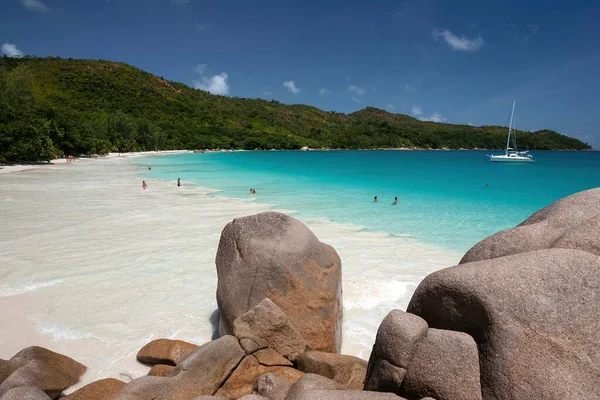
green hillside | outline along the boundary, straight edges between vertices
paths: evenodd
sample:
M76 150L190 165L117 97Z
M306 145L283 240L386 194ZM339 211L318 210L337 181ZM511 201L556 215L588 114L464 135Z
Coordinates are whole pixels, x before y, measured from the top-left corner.
M257 149L296 149L303 146L344 149L406 147L433 148L505 148L506 129L498 126L477 127L420 121L407 115L395 114L369 107L351 114L328 112L306 105L284 105L276 101L218 96L164 79L123 63L103 61L28 57L19 59L3 57L0 61L0 161L48 160L58 155L102 154L111 151L135 151L165 149ZM549 130L533 132L519 132L519 147L532 150L589 149L588 144Z

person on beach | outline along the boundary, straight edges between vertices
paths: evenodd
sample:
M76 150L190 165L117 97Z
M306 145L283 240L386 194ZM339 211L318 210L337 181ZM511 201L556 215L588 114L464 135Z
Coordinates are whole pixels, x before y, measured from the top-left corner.
M393 205L397 205L398 203L398 197L395 197L394 200Z
M143 181L142 186L143 189L145 190L147 187L147 185L145 181Z
M378 197L376 196L374 196L374 202L377 202L378 201Z
M181 185L180 178L178 178L177 181L177 186L180 187Z

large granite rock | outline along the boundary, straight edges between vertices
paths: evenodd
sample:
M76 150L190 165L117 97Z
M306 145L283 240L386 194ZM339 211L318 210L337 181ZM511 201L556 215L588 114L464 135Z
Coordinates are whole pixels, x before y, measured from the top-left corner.
M481 400L480 373L477 347L472 337L465 333L438 329L429 329L424 339L420 342L408 369L403 385L404 395L408 400L418 400L426 396L434 397L439 400Z
M148 364L176 365L190 353L199 348L199 346L181 340L161 339L157 339L145 345L137 354L138 361Z
M418 316L398 310L392 310L384 319L378 329L375 342L368 365L365 389L369 390L390 392L401 394L401 387L408 368L417 350L419 343L426 337L428 328L427 322Z
M502 231L481 241L467 252L460 263L478 261L531 251L552 248L567 248L583 250L600 256L600 188L577 193L562 199L535 213L526 220L514 228Z
M93 382L83 387L60 400L110 400L124 387L126 383L116 379L110 378Z
M164 376L162 377L170 376L172 372L175 367L170 365L158 364L152 367L149 371L147 375L150 376Z
M267 212L234 220L225 227L222 233L216 259L218 278L217 298L220 314L219 331L221 335L231 334L234 320L251 309L265 298L269 298L284 311L298 328L311 347L316 350L338 352L341 344L342 295L340 258L332 247L320 242L312 232L299 221L280 213Z
M350 389L355 390L363 390L367 369L367 361L357 357L317 351L309 351L302 354L297 361L297 368L301 371L320 375L331 379L345 385Z
M293 400L300 397L304 393L314 390L342 390L347 389L345 386L328 378L316 374L306 373L295 382L291 387L286 397L286 400Z
M537 399L555 400L600 398L600 317L600 302L597 297L600 292L600 257L584 251L564 249L548 249L464 264L436 272L428 276L418 287L407 310L422 317L433 328L454 330L469 333L478 344L483 398L516 400ZM553 214L554 207L536 215L539 220L554 214L556 222L581 217L585 212L570 214L565 209ZM591 190L580 199L590 207L596 206L592 201L600 192Z
M269 299L265 298L259 303L247 312L235 319L233 326L233 333L239 340L250 339L255 342L260 346L268 346L290 360L295 361L301 353L307 349L307 344L301 333L282 310Z
M22 350L16 354L9 360L2 365L0 369L0 397L11 389L23 386L35 387L44 391L49 397L54 399L58 397L62 391L77 383L86 370L85 366L66 356L51 351L41 347L33 346Z
M246 354L239 344L237 339L232 336L226 336L201 346L186 357L174 368L169 377L148 376L136 379L126 385L113 400L128 400L132 399L143 400L187 400L204 395L212 395L219 390L235 369Z

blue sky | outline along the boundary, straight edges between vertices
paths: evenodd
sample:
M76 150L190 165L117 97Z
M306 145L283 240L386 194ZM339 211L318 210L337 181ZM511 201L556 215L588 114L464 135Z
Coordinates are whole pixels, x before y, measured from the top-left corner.
M600 149L600 100L600 0L496 1L453 1L431 0L392 1L322 0L282 1L260 0L0 0L0 50L6 54L102 59L126 62L165 78L230 96L275 99L287 103L311 104L322 109L351 112L369 105L426 119L478 125L505 123L513 99L517 100L516 123L518 128L532 130L549 128L580 138Z

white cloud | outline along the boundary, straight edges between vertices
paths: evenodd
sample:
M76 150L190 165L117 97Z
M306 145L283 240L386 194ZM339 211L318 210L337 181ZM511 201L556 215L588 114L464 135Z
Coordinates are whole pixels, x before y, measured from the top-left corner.
M354 85L350 85L348 88L349 91L356 94L360 96L363 96L367 91L365 88Z
M422 115L423 113L422 109L418 106L417 105L413 105L412 107L412 111L413 115L417 116L417 117Z
M34 12L47 12L50 10L49 9L42 1L38 0L19 0L22 5L28 10Z
M331 91L325 88L321 88L320 90L319 88L319 93L321 96L325 96L331 94Z
M407 83L404 86L404 91L413 91L417 89L413 86Z
M362 98L360 98L354 95L353 96L352 94L351 99L354 101L358 103L362 103Z
M446 30L441 31L433 30L432 35L433 39L437 41L441 37L449 45L455 50L459 51L472 52L478 51L484 44L483 38L481 36L471 39L465 36L460 36L456 35L450 31Z
M8 57L16 58L20 58L24 56L24 53L20 50L18 49L16 45L8 43L4 43L1 47L0 49L2 53Z
M475 125L471 122L467 122L469 123L466 125L473 126Z
M429 121L436 122L446 122L447 120L442 114L438 112L434 112L428 119Z
M295 82L292 80L290 81L285 81L283 82L283 86L286 88L291 92L295 94L298 94L302 89L296 86Z
M394 104L387 104L386 107L387 110L390 111L394 111L396 109L396 105Z
M228 78L228 74L224 72L213 76L202 76L209 73L209 70L206 64L198 64L195 69L195 73L199 75L200 79L192 81L195 88L207 91L213 94L220 95L227 95L229 92Z

